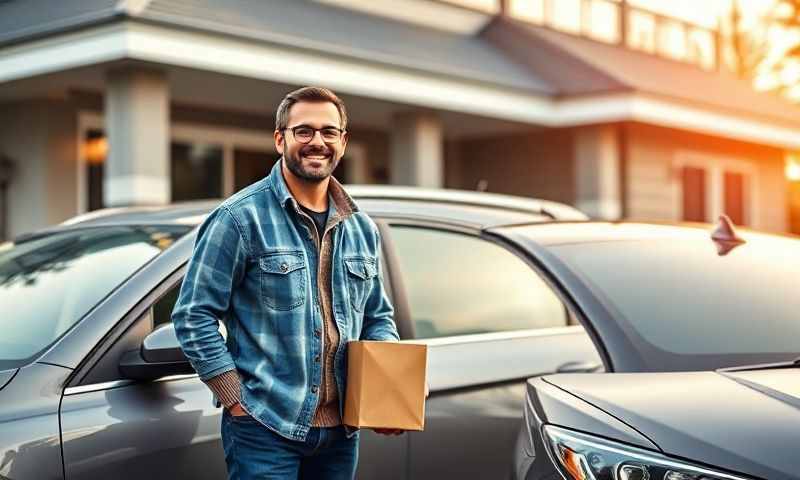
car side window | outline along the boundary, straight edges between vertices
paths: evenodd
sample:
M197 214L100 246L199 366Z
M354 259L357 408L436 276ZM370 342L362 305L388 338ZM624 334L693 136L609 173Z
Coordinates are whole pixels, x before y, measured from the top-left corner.
M171 322L171 316L173 308L177 301L181 285L179 281L175 286L172 287L169 291L153 304L153 316L154 328L155 328L163 324Z
M153 331L161 325L166 324L171 322L171 315L179 295L182 281L177 283L173 286L152 305ZM227 331L224 322L219 322L219 329L224 338L227 338Z
M568 312L563 303L536 271L521 258L496 243L474 236L442 230L427 228L393 225L391 231L402 274L417 338L427 338L564 326L568 325Z

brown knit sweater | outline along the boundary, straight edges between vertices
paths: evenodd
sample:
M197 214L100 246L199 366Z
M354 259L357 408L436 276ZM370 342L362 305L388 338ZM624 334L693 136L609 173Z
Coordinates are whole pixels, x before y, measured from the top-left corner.
M352 214L352 206L342 186L335 178L331 177L329 191L336 208L336 214L329 217L321 239L313 220L294 203L295 211L315 235L316 244L319 249L318 294L323 321L323 334L320 340L324 345L322 358L314 359L322 362L322 381L318 391L319 401L312 423L316 427L328 427L342 425L337 386L334 373L334 360L340 338L338 328L333 317L331 279L331 263L333 246L331 228ZM240 398L240 380L236 371L232 370L209 379L206 383L226 408L238 403Z
M342 424L339 408L338 395L334 372L334 363L335 355L339 342L339 332L333 317L332 304L331 273L332 241L331 227L339 222L336 218L330 217L320 240L316 227L312 219L303 212L299 212L315 235L319 251L318 293L323 321L323 327L324 345L322 359L322 380L319 390L319 403L313 419L312 425L318 427L329 427Z

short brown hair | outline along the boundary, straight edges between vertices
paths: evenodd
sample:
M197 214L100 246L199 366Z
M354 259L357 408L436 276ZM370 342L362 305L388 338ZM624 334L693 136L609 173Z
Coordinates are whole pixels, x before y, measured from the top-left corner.
M295 104L302 101L309 102L329 102L335 105L340 115L341 120L340 129L345 130L347 126L347 115L345 106L341 99L332 91L326 88L318 87L303 87L287 94L279 105L276 114L276 130L281 131L288 126L289 109Z

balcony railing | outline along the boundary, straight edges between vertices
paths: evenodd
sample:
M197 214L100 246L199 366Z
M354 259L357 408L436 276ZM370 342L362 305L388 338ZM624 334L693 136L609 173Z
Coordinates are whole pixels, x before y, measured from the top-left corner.
M497 13L534 24L608 43L619 45L671 59L687 62L709 70L717 69L720 64L720 39L719 30L662 14L632 4L627 0L438 0L459 5L492 14Z

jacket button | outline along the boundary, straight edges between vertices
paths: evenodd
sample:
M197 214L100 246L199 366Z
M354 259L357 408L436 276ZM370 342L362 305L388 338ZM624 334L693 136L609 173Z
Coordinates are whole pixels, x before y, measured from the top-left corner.
M312 393L316 394L318 392L318 388L316 385L314 387L313 385L311 389Z
M280 270L285 273L286 272L288 271L288 265L285 263L284 263L280 265Z
M318 363L320 362L321 358L318 354L316 357L315 355L314 361Z
M314 331L314 335L316 338L320 338L321 336L321 331L319 329L315 329Z

